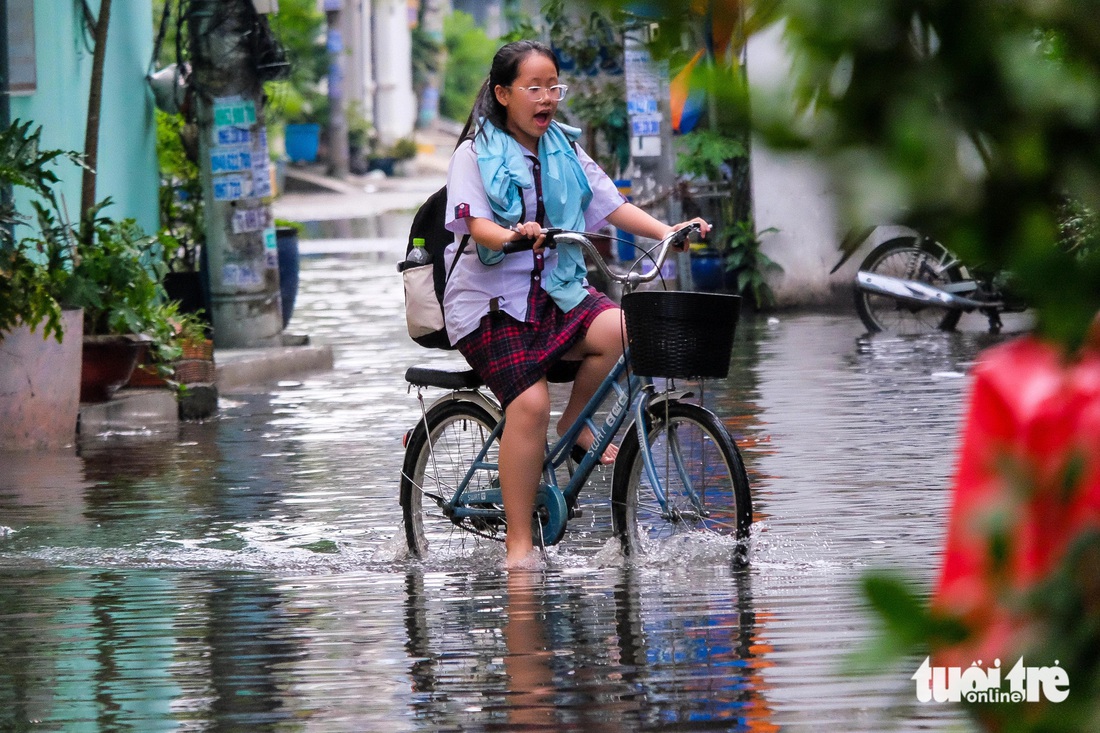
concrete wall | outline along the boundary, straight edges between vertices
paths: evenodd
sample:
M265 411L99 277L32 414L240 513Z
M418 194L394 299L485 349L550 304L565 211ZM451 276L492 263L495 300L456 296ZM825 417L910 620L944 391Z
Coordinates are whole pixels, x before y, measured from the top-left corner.
M158 178L152 96L145 79L153 47L152 3L115 3L112 8L105 68L100 131L97 200L110 196L115 203L104 213L116 219L134 217L147 232L158 229ZM37 89L11 96L11 119L31 120L42 126L44 147L83 151L92 61L91 38L78 13L80 3L51 0L33 0ZM81 170L67 163L57 169L62 181L58 189L64 196L70 217L75 220L79 214ZM16 198L21 210L27 211L25 193ZM93 13L98 13L99 0L88 1Z
M810 154L781 152L770 149L759 140L753 142L751 169L756 224L759 232L772 227L779 231L762 236L763 251L784 268L783 272L772 277L771 283L780 306L795 306L849 302L858 263L877 244L889 237L907 231L896 227L879 227L837 274L829 275L830 271L840 258L838 246L846 233L839 216L835 193L828 170ZM782 37L782 27L775 26L751 39L748 51L748 72L754 95L768 95L775 99L793 99L790 90L790 57Z
M398 139L412 135L418 111L416 98L412 88L411 53L411 39L409 23L409 8L404 0L376 0L373 11L374 32L373 41L374 46L373 67L375 86L374 109L374 123L380 142L384 145L391 144Z

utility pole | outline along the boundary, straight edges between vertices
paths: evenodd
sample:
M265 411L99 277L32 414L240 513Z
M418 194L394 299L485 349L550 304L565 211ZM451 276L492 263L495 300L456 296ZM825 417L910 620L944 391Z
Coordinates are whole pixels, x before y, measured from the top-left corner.
M327 33L327 48L329 60L328 92L329 104L329 123L328 128L329 174L336 178L345 179L349 175L349 144L347 114L347 98L345 86L346 70L344 35L344 0L324 0L328 28Z
M199 127L199 163L206 223L204 252L210 283L210 303L215 345L222 349L281 345L282 326L277 247L269 200L271 194L269 161L262 105L262 87L248 43L255 33L258 16L251 0L190 0L188 19L197 118Z

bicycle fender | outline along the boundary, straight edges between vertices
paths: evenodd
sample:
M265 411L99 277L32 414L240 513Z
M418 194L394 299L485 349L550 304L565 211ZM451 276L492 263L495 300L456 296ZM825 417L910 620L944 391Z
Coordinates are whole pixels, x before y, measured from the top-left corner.
M469 401L483 408L495 419L499 421L503 417L503 413L499 405L495 400L478 390L457 390L446 394L436 399L428 408L428 413L438 405L454 401Z

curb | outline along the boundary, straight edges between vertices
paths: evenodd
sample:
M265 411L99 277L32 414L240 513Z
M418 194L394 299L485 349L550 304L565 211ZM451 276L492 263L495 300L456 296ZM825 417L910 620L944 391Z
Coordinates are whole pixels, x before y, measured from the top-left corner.
M334 364L334 355L330 345L306 345L302 346L268 348L219 350L215 352L216 383L220 392L277 381L309 372L331 370Z

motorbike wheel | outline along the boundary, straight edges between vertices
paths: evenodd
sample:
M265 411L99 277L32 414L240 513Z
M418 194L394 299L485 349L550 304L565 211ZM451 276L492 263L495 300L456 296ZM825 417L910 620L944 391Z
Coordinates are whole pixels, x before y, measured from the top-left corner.
M880 244L862 261L859 270L909 280L915 280L939 287L969 279L965 269L951 252L935 241L913 237L899 237ZM954 330L961 316L961 311L903 302L890 297L867 292L856 287L855 302L857 313L869 332L887 332L903 334L921 333L936 329L947 331Z

